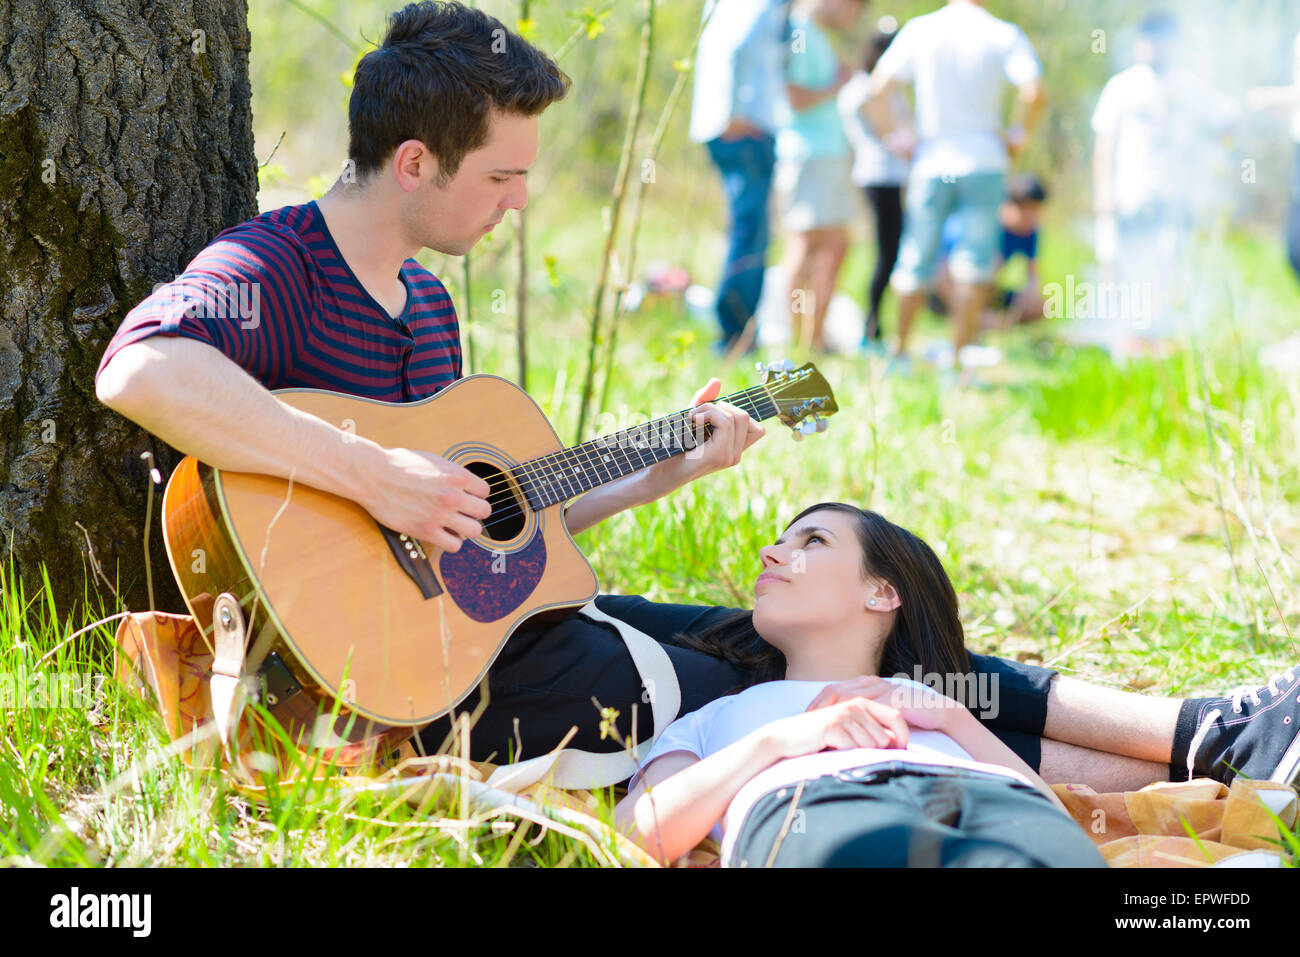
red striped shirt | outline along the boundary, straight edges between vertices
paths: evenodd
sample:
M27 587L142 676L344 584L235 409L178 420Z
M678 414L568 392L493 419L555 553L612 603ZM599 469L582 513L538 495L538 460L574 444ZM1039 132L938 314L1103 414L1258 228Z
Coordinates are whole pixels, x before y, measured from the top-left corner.
M346 263L314 202L270 211L220 233L173 282L159 286L127 315L105 351L96 376L121 347L157 335L183 336L205 342L223 353L269 389L312 387L394 402L413 401L432 395L462 375L458 324L454 306L442 282L411 258L402 263L400 277L409 294L402 314L392 318L366 291Z

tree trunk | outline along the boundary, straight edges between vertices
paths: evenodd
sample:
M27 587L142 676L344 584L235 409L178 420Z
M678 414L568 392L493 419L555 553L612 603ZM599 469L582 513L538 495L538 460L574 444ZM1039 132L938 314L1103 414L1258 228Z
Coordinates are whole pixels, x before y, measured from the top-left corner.
M177 453L97 402L92 379L106 345L127 311L146 296L155 283L172 279L217 232L256 214L256 164L253 148L246 0L90 0L53 4L45 0L0 0L0 385L0 528L28 595L36 592L46 565L60 616L87 593L94 595L83 525L99 562L131 611L148 608L143 543L149 471L140 454L150 449L164 478L179 459ZM158 516L162 487L155 489L150 555L156 608L183 610L162 546ZM110 591L98 586L111 611L118 610Z

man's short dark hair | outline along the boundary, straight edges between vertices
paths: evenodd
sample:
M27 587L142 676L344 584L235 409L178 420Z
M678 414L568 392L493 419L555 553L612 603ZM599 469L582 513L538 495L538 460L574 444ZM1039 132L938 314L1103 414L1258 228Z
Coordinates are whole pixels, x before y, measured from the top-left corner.
M391 16L382 45L365 55L357 65L349 106L349 154L359 181L378 170L401 143L412 138L423 142L438 161L440 184L452 179L466 154L483 146L488 139L490 110L533 116L566 95L572 82L549 56L503 26L499 20L459 3L423 1L409 4Z

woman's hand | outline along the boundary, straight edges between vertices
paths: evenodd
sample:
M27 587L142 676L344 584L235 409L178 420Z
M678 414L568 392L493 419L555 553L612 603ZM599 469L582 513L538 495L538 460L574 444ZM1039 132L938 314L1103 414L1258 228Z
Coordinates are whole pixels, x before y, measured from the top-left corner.
M915 131L906 127L902 127L884 134L880 139L885 148L899 157L909 162L913 159L918 141Z
M795 757L828 749L871 748L905 748L908 740L908 725L898 710L883 702L860 696L847 698L827 706L772 722L763 729L764 735L775 745L782 757Z
M965 709L959 703L924 685L894 683L877 676L863 676L829 685L821 691L809 706L808 712L854 698L861 698L885 705L899 713L907 725L926 730L946 730L954 715Z

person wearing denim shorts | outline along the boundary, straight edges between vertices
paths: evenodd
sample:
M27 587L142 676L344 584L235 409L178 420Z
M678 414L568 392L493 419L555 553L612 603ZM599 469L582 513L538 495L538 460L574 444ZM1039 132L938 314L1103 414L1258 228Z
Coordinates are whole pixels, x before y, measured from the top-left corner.
M905 355L908 335L936 267L944 223L950 215L958 218L962 235L951 256L950 271L954 281L953 328L954 362L973 335L995 267L999 237L998 208L1004 193L1009 154L1020 149L1025 129L1003 130L999 107L1006 83L1017 87L1025 110L1024 129L1035 126L1043 105L1039 61L1027 37L1017 26L998 19L970 0L950 0L947 6L906 23L873 72L868 111L880 131L898 130L902 122L890 105L895 90L902 84L912 83L915 93L915 142L900 251L891 282L900 299L898 355Z

